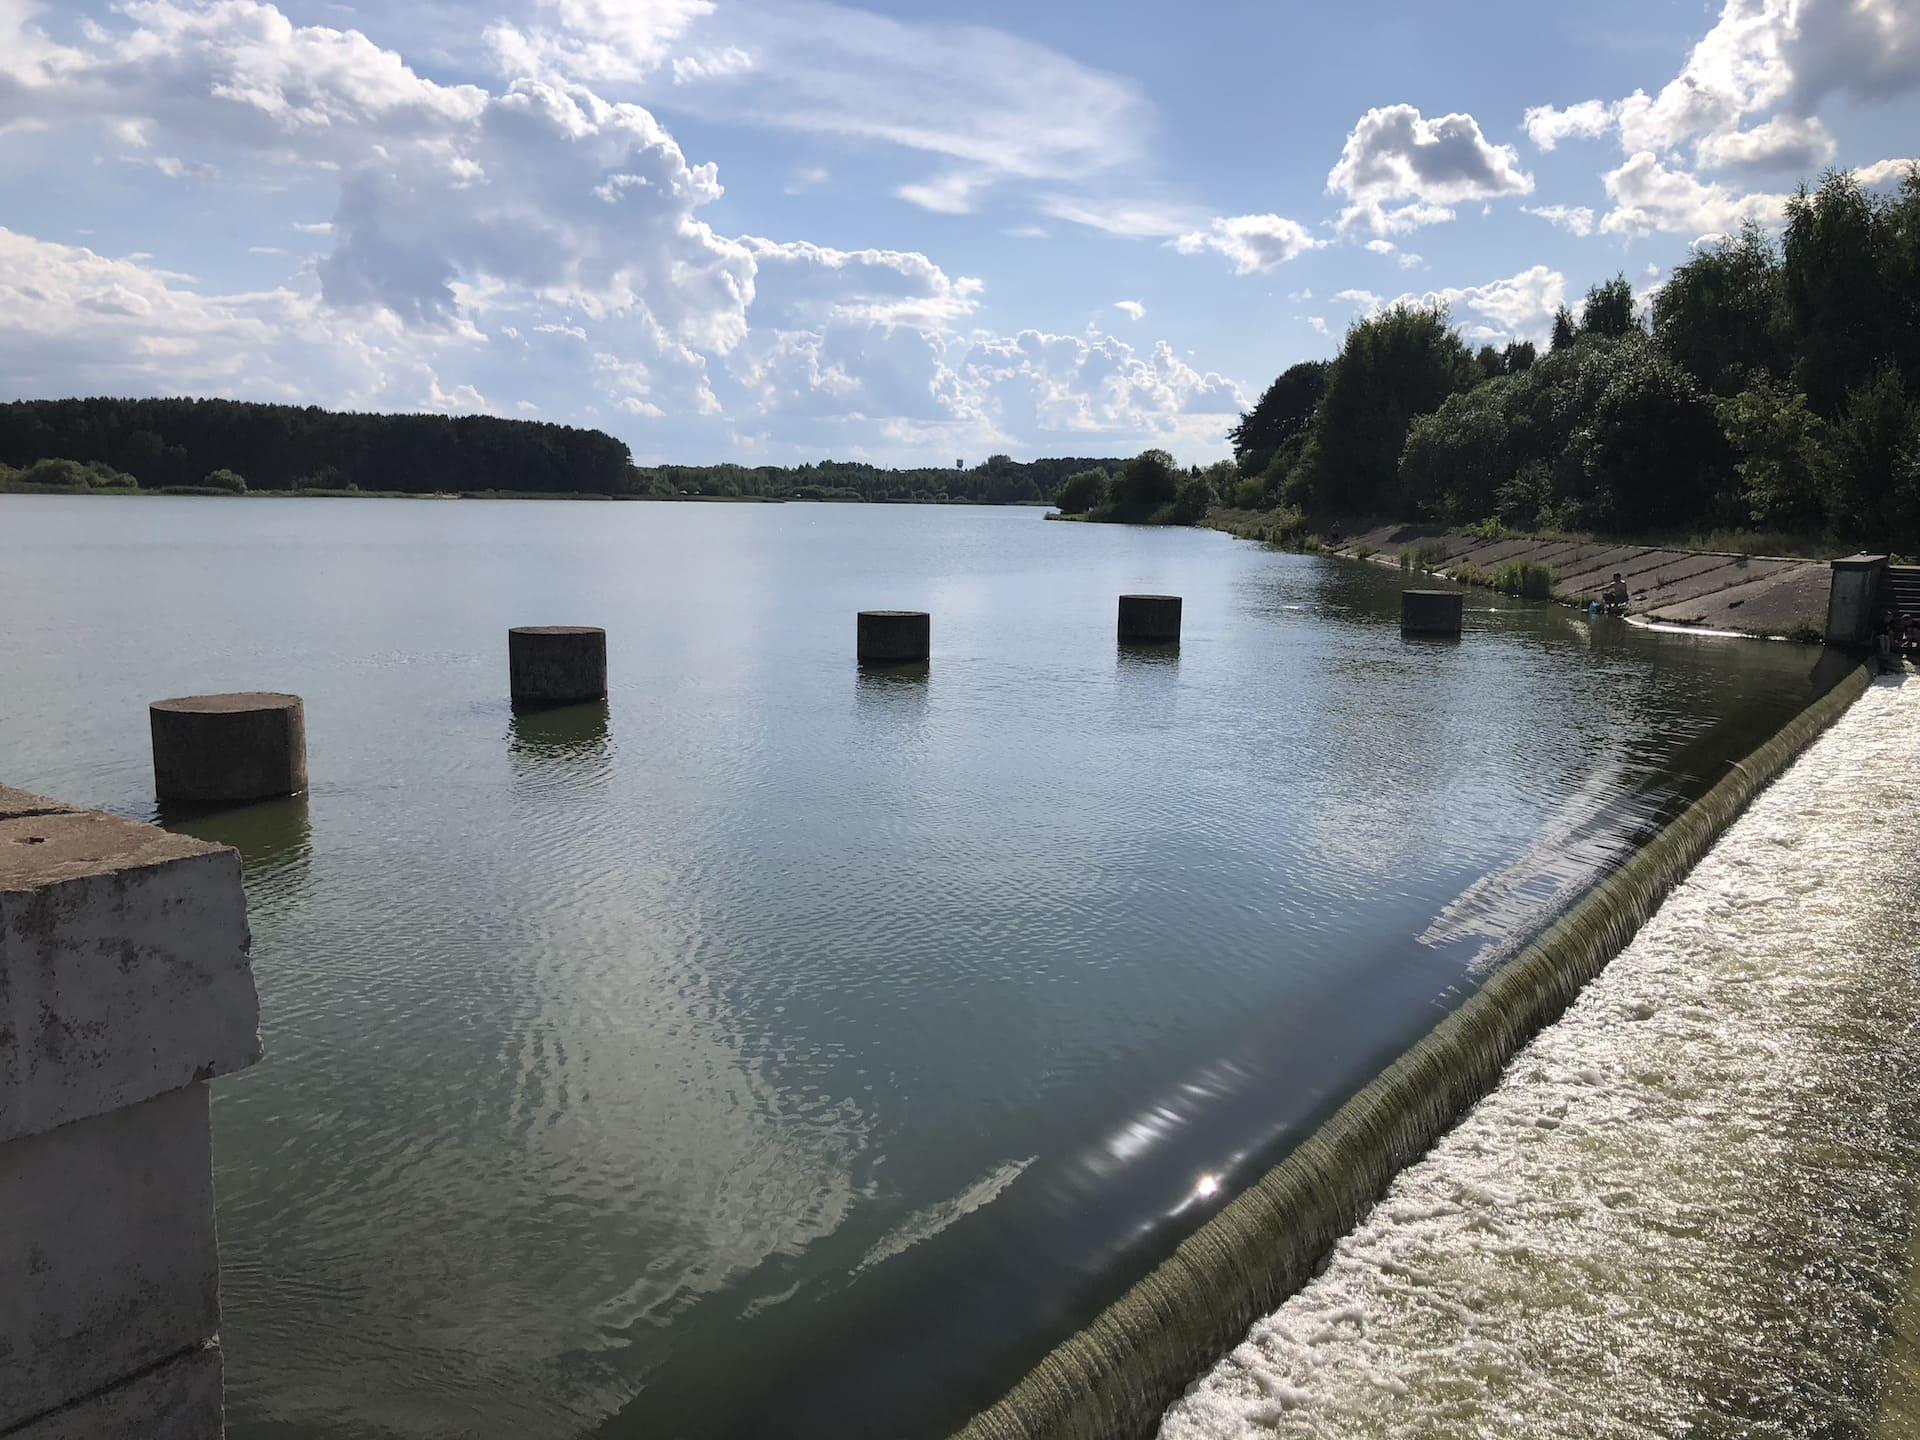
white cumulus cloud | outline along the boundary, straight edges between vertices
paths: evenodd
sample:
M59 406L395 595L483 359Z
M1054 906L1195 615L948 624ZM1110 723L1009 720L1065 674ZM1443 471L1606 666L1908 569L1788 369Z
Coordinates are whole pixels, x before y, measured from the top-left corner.
M1377 234L1396 233L1452 218L1452 207L1461 203L1531 193L1534 179L1521 169L1515 149L1488 141L1471 114L1449 114L1427 119L1412 105L1400 104L1370 109L1357 122L1327 180L1328 190L1350 201L1340 220L1343 230L1362 228Z
M1245 275L1277 266L1327 244L1297 222L1272 213L1215 218L1207 230L1187 232L1174 240L1175 248L1183 255L1214 251L1231 260L1235 274Z

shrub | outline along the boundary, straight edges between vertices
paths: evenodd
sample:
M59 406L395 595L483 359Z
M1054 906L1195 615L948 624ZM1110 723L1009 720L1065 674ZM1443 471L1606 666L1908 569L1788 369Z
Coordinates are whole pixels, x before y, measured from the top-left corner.
M1108 473L1102 469L1087 469L1070 476L1060 487L1055 502L1061 513L1070 515L1085 514L1100 505L1105 498L1108 486Z
M246 493L248 487L244 478L230 469L220 468L211 472L205 477L202 488L223 493L242 494Z
M1213 504L1215 498L1212 485L1204 474L1191 476L1180 483L1174 499L1164 514L1167 523L1186 525L1197 524Z
M1435 571L1444 563L1448 553L1446 543L1439 541L1423 541L1412 550L1412 567L1424 571Z
M47 458L33 462L19 477L28 484L79 489L91 488L92 472L78 461L60 458Z
M1490 581L1491 587L1503 593L1529 599L1551 599L1557 584L1557 572L1553 566L1539 562L1518 560L1505 562L1494 571Z

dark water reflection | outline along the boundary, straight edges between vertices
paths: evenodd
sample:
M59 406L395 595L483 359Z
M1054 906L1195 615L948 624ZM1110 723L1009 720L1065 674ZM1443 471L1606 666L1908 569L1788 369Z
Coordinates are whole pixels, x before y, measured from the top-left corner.
M306 696L313 791L304 801L168 820L246 855L268 1061L218 1088L215 1111L231 1430L234 1436L904 1435L940 1433L1126 1284L1475 985L1488 968L1833 676L1810 650L1667 635L1472 594L1459 643L1403 640L1396 571L1266 551L1216 535L1046 524L1033 512L928 508L0 499L0 734L7 782L139 815L151 813L144 701L199 690L275 687ZM608 626L612 693L604 705L514 714L507 705L501 629L560 614ZM866 671L853 664L850 613L880 603L936 612L931 667ZM1133 590L1185 595L1181 645L1114 648L1114 596Z

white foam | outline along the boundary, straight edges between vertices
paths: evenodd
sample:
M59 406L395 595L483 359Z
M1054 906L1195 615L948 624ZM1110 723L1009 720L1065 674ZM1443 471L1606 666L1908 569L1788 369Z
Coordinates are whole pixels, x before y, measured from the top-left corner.
M1518 1056L1498 1088L1392 1188L1311 1284L1265 1319L1163 1418L1165 1440L1258 1436L1789 1434L1872 1432L1882 1325L1905 1272L1904 1247L1920 1164L1920 946L1920 678L1878 683L1747 811L1573 1008Z

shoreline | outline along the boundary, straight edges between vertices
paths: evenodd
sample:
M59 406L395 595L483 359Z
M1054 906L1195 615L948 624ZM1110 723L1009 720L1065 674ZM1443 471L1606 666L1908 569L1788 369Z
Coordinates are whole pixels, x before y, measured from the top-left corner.
M1630 621L1664 629L1823 644L1830 575L1827 559L1695 548L1643 539L1500 533L1494 536L1421 524L1376 525L1352 534L1311 530L1264 513L1215 509L1201 523L1235 537L1403 569L1410 578L1428 574L1479 588L1502 588L1492 584L1500 567L1546 568L1552 589L1545 595L1517 596L1584 609L1615 572L1622 576L1632 596L1624 616Z

